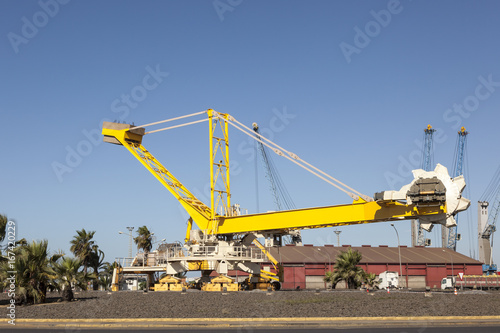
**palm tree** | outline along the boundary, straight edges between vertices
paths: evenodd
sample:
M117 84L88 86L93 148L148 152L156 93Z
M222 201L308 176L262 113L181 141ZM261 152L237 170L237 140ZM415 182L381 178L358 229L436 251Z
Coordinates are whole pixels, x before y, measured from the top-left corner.
M8 221L8 220L7 216L0 214L0 243L4 241L6 234L6 229Z
M151 233L146 226L143 226L138 228L137 232L138 236L134 238L134 241L137 246L137 249L142 249L144 252L145 256L145 260L147 260L147 256L150 251L151 251L152 247L152 235Z
M8 220L7 216L0 214L0 243L2 243L5 238ZM0 262L6 261L7 259L3 256L2 252L2 248L0 245Z
M63 255L59 253L49 256L48 249L48 241L44 240L39 242L34 241L25 245L17 246L13 251L15 255L16 259L14 263L10 262L3 262L0 266L0 277L4 288L11 284L7 279L9 275L8 271L16 271L15 277L16 293L20 299L20 303L41 303L45 302L47 290L54 287L53 280L56 276L55 272L52 267L55 262Z
M330 282L334 286L341 281L345 281L347 288L351 289L355 289L359 287L364 279L365 273L363 269L357 266L361 259L361 253L358 251L352 251L352 248L350 248L346 251L341 251L337 256L333 272L327 272L324 279L326 282Z
M62 301L69 301L73 300L74 296L72 288L77 287L84 289L86 288L87 281L92 277L79 270L81 266L81 259L77 258L63 257L61 262L57 262L53 265L57 281L56 283L57 289L62 292Z
M331 283L331 288L334 289L335 289L336 285L335 279L335 273L331 271L327 271L329 272L326 272L324 277L323 278L324 281L328 283Z
M115 268L118 268L122 266L117 262L116 261L111 264L108 262L104 262L102 266L103 272L108 275L112 276Z
M374 273L366 273L364 277L364 283L366 284L367 288L373 288L378 285L377 275Z
M99 285L97 280L99 276L99 270L103 268L104 266L104 258L105 256L103 251L99 249L98 250L98 245L93 245L92 250L89 261L89 265L93 270L93 272L96 278L93 282L93 290L98 290L98 285Z
M110 289L109 288L111 285L112 278L110 277L113 275L110 275L105 272L103 272L103 273L99 275L99 282L98 280L99 285L103 286L106 291Z
M87 269L89 265L91 259L92 253L93 248L95 244L92 239L96 231L87 232L84 228L80 231L77 230L77 234L70 242L71 245L70 250L73 254L81 260L84 268L83 269L84 274L87 274Z

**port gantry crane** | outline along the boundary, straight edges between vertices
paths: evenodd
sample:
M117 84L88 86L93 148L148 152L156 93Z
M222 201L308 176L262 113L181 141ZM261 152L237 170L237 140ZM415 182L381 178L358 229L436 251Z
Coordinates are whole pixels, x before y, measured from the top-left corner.
M465 127L461 127L460 131L458 131L457 148L455 152L454 162L454 176L457 177L463 175L464 160L466 157L466 149L467 137L469 133ZM453 227L447 228L442 227L442 247L446 247L456 252L457 242L459 239L458 228L456 224ZM458 221L458 214L456 218Z
M497 273L497 265L493 263L493 257L492 253L493 245L493 237L496 230L496 224L500 211L500 165L496 171L494 176L478 202L478 237L479 259L483 264L483 274L489 275ZM491 203L491 207L489 208L490 203Z
M251 129L242 124L229 114L209 110L140 126L108 122L103 122L104 141L124 146L160 181L180 203L190 216L183 248L170 249L154 258L151 254L140 264L137 259L122 266L122 272L148 273L162 271L169 275L192 270L206 273L214 271L221 275L227 275L229 270L241 270L250 274L250 283L262 282L262 279L278 281L278 263L257 239L266 237L266 246L273 246L272 240L278 235L283 236L297 230L388 221L399 221L409 219L419 219L424 230L430 230L435 223L450 227L455 225L454 214L468 208L470 201L460 196L466 184L462 175L451 180L446 168L438 163L434 171L413 170L414 180L397 191L377 192L373 198L362 194L262 136L255 136ZM348 204L241 215L239 205L231 205L228 126L230 125L270 148L277 154L302 167L350 196L353 202ZM142 145L144 135L205 121L209 122L210 176L210 207L199 200ZM147 127L205 114L208 118L146 132ZM275 272L261 271L259 264L267 260L275 265ZM209 280L208 273L201 277ZM200 229L192 229L193 223ZM274 281L275 288L280 285Z
M432 163L432 159L433 139L433 135L436 130L429 124L424 131L423 156L422 165L422 169L426 171L431 171ZM420 226L420 222L417 220L412 220L411 227L412 242L412 246L428 246L425 238L424 229Z
M268 178L275 205L275 209L278 211L287 210L291 210L296 208L294 203L281 179L278 173L271 157L268 153L268 149L264 145L260 139L261 134L257 123L253 123L252 127L258 140L256 140L256 144L260 153L266 172L266 178ZM296 230L292 236L276 240L279 246L283 245L283 242L289 244L302 245L302 241L300 231Z

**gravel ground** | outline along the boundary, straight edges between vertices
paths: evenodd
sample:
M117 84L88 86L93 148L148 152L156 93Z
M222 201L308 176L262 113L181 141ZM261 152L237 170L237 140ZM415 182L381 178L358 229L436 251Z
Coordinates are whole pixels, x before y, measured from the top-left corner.
M67 302L60 302L58 293L49 293L47 304L16 307L16 318L59 318L63 319L76 318L197 318L206 317L210 318L295 317L341 317L364 316L370 317L385 316L447 316L500 315L500 292L464 291L458 294L437 292L432 293L432 297L424 297L424 292L412 292L394 291L389 294L383 291L379 291L368 293L360 291L322 291L318 294L313 291L279 291L268 294L260 291L244 292L236 292L225 294L190 290L186 293L174 292L116 292L112 293L88 291L76 294L77 301ZM3 294L0 298L0 307L4 313L8 302L7 295Z

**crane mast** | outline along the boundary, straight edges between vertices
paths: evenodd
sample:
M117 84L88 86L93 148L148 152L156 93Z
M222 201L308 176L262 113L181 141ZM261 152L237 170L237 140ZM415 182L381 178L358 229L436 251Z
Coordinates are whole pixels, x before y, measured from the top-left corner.
M463 169L465 154L466 143L467 135L470 133L466 131L465 127L462 127L458 133L457 147L455 159L454 177L457 177L463 175ZM457 225L450 228L446 228L442 227L442 247L446 247L455 251L456 251L457 242L458 240ZM458 220L458 213L455 219Z
M500 165L485 192L478 203L478 237L479 259L483 264L483 273L488 275L497 273L497 265L493 263L492 249L493 247L493 237L496 230L496 224L500 210ZM491 209L489 209L490 203L491 201Z
M436 130L429 124L424 131L423 156L422 165L422 169L426 171L431 171L432 161L433 138L433 134ZM425 235L424 230L420 224L420 220L412 220L412 246L425 246Z

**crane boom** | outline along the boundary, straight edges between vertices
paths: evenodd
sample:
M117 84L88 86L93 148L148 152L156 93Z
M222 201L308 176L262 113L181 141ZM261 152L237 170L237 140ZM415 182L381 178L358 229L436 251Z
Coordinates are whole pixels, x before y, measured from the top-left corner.
M257 214L233 216L229 214L218 214L198 199L178 180L150 153L142 145L142 138L145 132L143 128L133 128L129 125L105 122L103 126L103 133L106 142L117 143L126 147L177 199L186 210L197 225L205 233L214 235L221 234L240 234L266 231L271 233L274 231L282 233L284 231L378 222L422 218L427 222L453 225L453 222L444 222L456 212L464 184L460 190L454 190L456 203L453 211L446 206L447 197L438 194L437 185L422 183L428 190L424 191L419 188L420 184L413 184L418 197L408 198L409 188L405 187L399 191L390 191L382 192L375 201L366 201L360 195L352 204L301 209ZM468 200L462 198L465 202L460 204L460 210L468 208ZM225 151L227 147L227 139L221 146ZM213 114L214 110L208 110L210 118ZM449 179L445 170L446 176L443 180ZM408 203L401 203L404 199ZM424 196L431 199L423 199Z
M210 220L211 209L198 199L153 156L142 144L142 138L145 132L143 128L135 129L130 130L131 125L107 122L104 122L102 134L104 135L104 141L111 143L122 145L127 148L130 153L139 160L148 171L150 171L181 204L201 229L207 229L206 221Z

